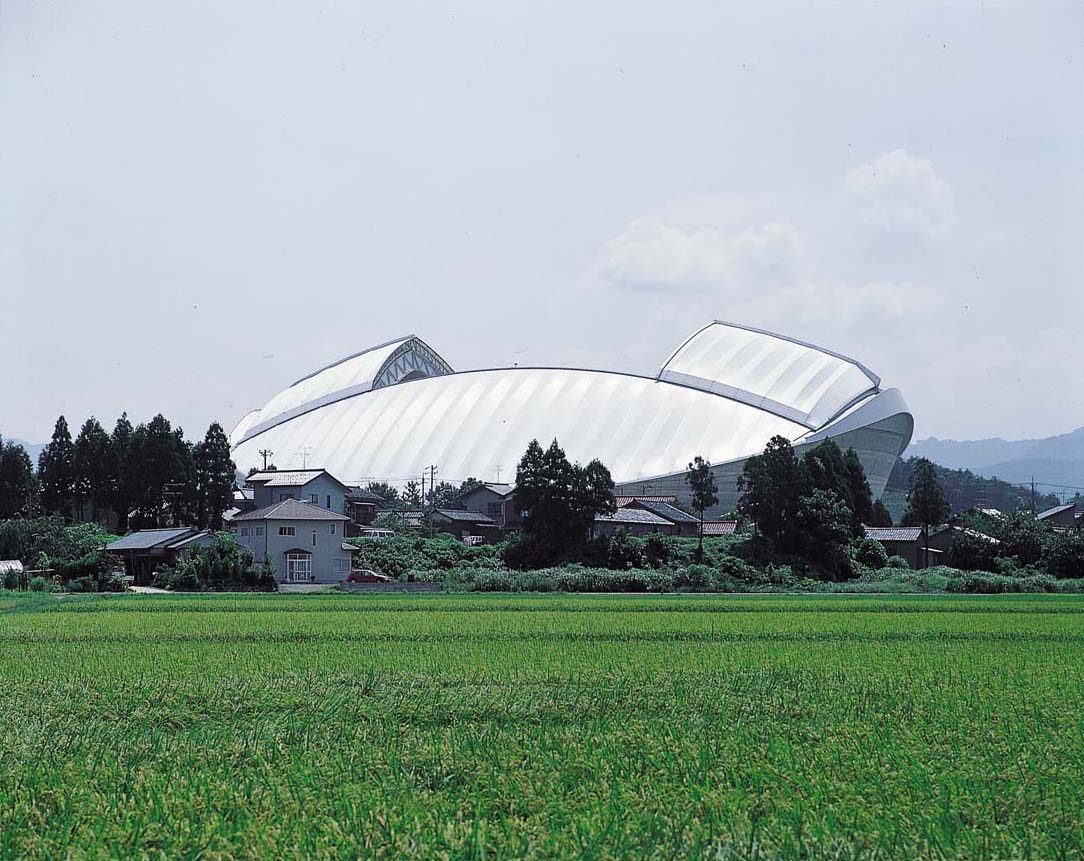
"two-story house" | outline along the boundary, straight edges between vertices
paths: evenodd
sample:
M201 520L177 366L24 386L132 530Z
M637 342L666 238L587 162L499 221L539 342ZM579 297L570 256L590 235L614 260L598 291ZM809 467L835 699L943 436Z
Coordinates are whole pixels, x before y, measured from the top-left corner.
M260 509L291 499L305 502L339 514L346 512L345 500L350 488L323 469L303 469L299 470L274 470L253 473L246 480L246 485L252 488L255 508Z
M338 583L346 579L350 571L352 552L342 544L349 517L310 502L289 498L234 516L228 526L235 534L240 545L251 551L257 564L269 559L274 567L276 579L281 583Z

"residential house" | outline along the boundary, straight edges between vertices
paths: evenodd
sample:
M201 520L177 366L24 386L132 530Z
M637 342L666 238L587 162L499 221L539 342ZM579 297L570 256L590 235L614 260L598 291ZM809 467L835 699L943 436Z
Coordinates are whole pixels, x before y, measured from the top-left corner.
M357 526L367 526L373 523L377 516L377 512L386 502L384 498L366 488L358 487L349 487L344 497L345 512Z
M895 555L904 558L912 569L921 569L925 567L925 546L921 527L879 527L863 526L866 536L881 542L889 556ZM944 552L934 546L931 540L929 555L930 565L940 565Z
M235 516L228 526L235 534L240 545L250 550L258 564L267 559L274 566L275 576L280 583L338 583L349 577L352 553L343 544L345 529L350 520L347 516L309 502L287 497L281 501Z
M715 537L732 535L736 533L738 525L738 520L705 520L703 524L703 533L705 537Z
M253 490L254 509L263 509L277 503L292 499L308 503L338 514L346 514L345 496L353 490L323 469L304 469L300 470L274 470L254 473L246 479L246 485Z
M670 535L675 534L676 528L675 524L669 520L646 509L625 507L619 508L612 515L596 515L592 531L594 535L601 536L611 535L621 529L631 535L644 535L655 533Z
M466 511L484 514L491 519L502 529L517 527L520 521L515 509L514 494L514 486L506 483L486 483L463 495L460 499L460 503Z
M699 535L699 518L677 508L672 503L648 499L632 498L627 503L619 508L628 510L635 509L646 510L670 522L674 526L671 534L687 537L694 537Z
M446 509L434 509L429 518L430 524L435 530L453 535L468 544L487 544L499 542L502 537L501 529L495 520L487 515L470 511Z
M152 582L155 572L161 567L174 564L181 554L196 547L209 545L215 542L215 535L209 530L199 530L193 527L176 527L172 528L139 530L107 544L104 549L109 553L115 554L123 560L127 574L132 577L134 585L147 585Z
M1077 524L1082 513L1077 511L1075 503L1068 503L1044 511L1036 515L1036 519L1050 525L1056 529L1061 528L1070 528Z

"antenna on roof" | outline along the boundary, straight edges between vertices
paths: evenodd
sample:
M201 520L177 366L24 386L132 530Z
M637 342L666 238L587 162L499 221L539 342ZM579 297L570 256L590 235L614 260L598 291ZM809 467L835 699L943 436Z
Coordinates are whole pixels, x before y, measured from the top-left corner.
M257 452L263 457L263 468L266 472L268 458L272 456L275 453L271 450L266 448L265 449L261 449Z
M307 457L311 454L312 448L307 446L303 447L299 447L296 453L298 455L302 458L302 469L307 469Z
M498 464L494 467L496 475L496 483L500 484L500 476L502 468L502 464Z

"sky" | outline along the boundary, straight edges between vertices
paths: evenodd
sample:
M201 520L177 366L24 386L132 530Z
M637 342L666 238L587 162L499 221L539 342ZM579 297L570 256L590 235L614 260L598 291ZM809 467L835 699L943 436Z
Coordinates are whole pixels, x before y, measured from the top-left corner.
M76 427L92 413L109 428L122 411L142 422L161 412L196 438L215 420L226 427L308 371L392 337L417 333L458 369L520 365L567 365L653 374L687 335L714 318L775 330L856 357L904 393L916 418L916 438L1042 437L1084 425L1081 331L1084 300L1084 10L1076 0L1035 3L517 2L469 3L0 1L0 434L36 442L47 441L58 413Z

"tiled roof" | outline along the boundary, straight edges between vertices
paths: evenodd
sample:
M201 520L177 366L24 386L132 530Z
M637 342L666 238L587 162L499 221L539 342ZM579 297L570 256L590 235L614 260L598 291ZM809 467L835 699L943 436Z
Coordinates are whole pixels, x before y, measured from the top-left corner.
M246 479L246 483L259 483L269 487L291 487L302 486L325 474L333 480L339 481L322 469L314 470L279 470L260 472L255 473Z
M380 504L386 502L383 497L364 487L349 487L345 494L345 500L357 503L363 503Z
M306 502L288 499L269 506L240 514L232 518L233 523L245 521L274 520L349 521L348 517Z
M910 542L917 540L921 533L921 527L876 527L864 526L865 533L867 537L880 541Z
M660 495L656 496L646 495L638 496L616 496L616 503L618 508L624 507L634 501L647 501L673 503L677 500L675 495Z
M698 518L677 508L670 503L647 500L637 500L635 504L673 523L699 523Z
M596 523L624 523L637 524L672 525L670 521L648 510L636 508L619 508L613 515L598 515L594 518Z
M444 509L436 509L435 513L441 515L450 520L458 522L462 522L486 524L494 524L497 522L486 515L480 513L460 510Z
M705 521L703 525L703 534L706 536L714 536L731 535L735 533L738 525L736 520L723 520L719 521Z
M105 549L110 552L121 551L143 550L166 546L195 534L198 531L191 527L177 527L175 528L139 530L108 544Z

